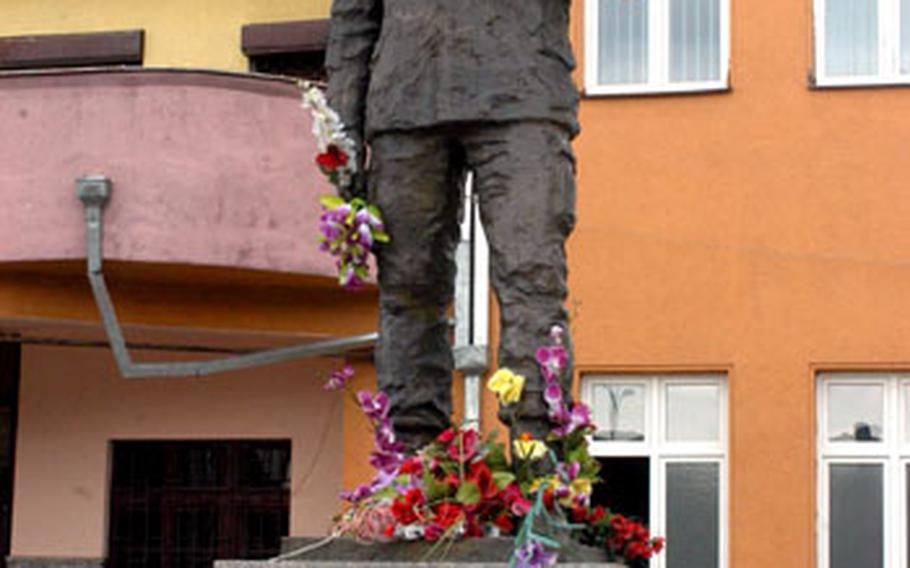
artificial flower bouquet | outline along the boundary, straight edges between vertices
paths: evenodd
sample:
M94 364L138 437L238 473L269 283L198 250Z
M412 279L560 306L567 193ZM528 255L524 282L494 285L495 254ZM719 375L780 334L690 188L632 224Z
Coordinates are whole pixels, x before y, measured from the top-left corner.
M344 289L356 289L363 285L369 275L369 255L372 251L375 243L388 242L389 237L385 230L380 211L359 197L347 200L337 195L326 195L319 200L323 210L320 217L320 249L335 257L339 283ZM317 167L340 194L352 183L357 172L357 146L345 130L339 115L329 106L321 89L308 83L303 83L303 105L310 110L313 117L313 133L317 141L319 153L316 157Z
M567 366L567 353L561 342L562 329L557 327L550 334L551 344L538 349L537 360L547 384L544 395L552 428L544 441L523 434L512 441L510 457L495 433L485 438L471 427L449 428L411 456L405 453L403 445L397 441L388 414L388 398L384 393L356 392L356 400L374 428L374 449L369 459L376 472L373 480L341 495L350 504L337 521L335 533L366 541L423 540L436 543L432 549L441 555L458 538L492 536L513 536L516 547L510 565L518 567L537 567L555 564L561 543L557 535L566 535L580 543L604 549L609 558L633 565L643 564L663 547L663 538L653 538L643 525L590 503L594 483L598 481L599 463L589 455L587 436L594 431L589 409L581 402L567 403L558 384ZM488 385L508 411L520 399L525 377L503 368L490 377ZM343 390L353 373L348 367L332 374L325 388Z

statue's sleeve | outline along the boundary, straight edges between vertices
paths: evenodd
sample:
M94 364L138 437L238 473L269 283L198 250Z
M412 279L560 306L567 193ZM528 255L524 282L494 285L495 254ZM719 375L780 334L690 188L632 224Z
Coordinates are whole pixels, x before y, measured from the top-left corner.
M363 140L363 134L366 96L369 80L370 59L382 25L382 0L333 0L331 14L331 25L326 55L326 66L329 77L327 96L329 104L339 113L348 131L358 142Z

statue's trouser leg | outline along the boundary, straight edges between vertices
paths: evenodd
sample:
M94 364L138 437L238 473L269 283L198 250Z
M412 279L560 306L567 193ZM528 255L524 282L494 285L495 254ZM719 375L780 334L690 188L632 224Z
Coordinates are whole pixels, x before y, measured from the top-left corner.
M457 242L461 170L451 158L451 146L447 137L433 131L387 133L377 136L371 144L370 200L381 208L391 240L378 251L380 291L380 335L375 357L378 385L390 397L390 416L398 436L411 451L425 444L449 426L451 413L452 361L446 310L452 298L455 268L454 255Z
M527 380L523 396L518 405L514 434L528 432L541 439L549 430L546 405L541 395L545 385L535 359L536 348L548 343L548 331L555 323L565 328L564 342L571 355L571 343L564 304L567 296L565 242L575 224L575 196L574 163L568 131L549 122L517 121L509 123L484 125L472 129L462 138L468 165L475 173L475 190L480 200L481 216L490 245L492 282L500 305L501 325L498 365L523 374ZM571 361L562 385L566 398L570 397ZM508 412L500 412L500 419L507 420Z

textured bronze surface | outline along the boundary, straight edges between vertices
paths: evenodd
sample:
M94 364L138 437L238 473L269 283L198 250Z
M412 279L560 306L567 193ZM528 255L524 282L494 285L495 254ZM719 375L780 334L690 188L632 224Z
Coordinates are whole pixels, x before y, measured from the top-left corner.
M568 38L569 0L334 0L327 56L329 100L356 140L370 142L369 199L381 207L392 241L377 251L380 288L380 338L376 352L378 384L391 398L391 415L397 434L413 449L447 427L451 410L452 359L446 318L454 287L454 255L465 175L472 171L484 226L490 243L491 280L500 304L501 330L498 363L528 377L513 430L543 436L548 430L547 409L541 395L544 385L534 358L536 347L547 343L547 331L555 324L567 327L565 240L574 226L575 180L570 138L577 133L577 92L571 78L574 62ZM343 192L349 195L364 193L365 179L359 179Z

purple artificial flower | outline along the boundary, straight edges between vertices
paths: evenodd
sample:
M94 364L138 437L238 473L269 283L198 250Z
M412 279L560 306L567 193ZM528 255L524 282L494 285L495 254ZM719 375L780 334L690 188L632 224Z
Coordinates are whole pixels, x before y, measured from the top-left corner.
M397 452L393 452L378 450L371 453L369 459L369 464L378 471L390 474L396 472L405 459L404 454Z
M581 467L579 462L574 461L569 464L561 463L557 465L557 473L564 482L569 483L575 479L579 475Z
M545 401L552 410L562 404L563 398L562 389L559 384L555 382L551 382L546 387L543 395Z
M536 359L540 367L542 373L547 381L555 380L566 368L568 363L568 357L564 347L557 345L555 346L548 346L540 347L536 352Z
M586 429L592 427L590 410L584 403L575 403L570 412L563 407L555 418L553 412L550 413L551 420L557 424L557 427L553 428L552 433L559 437L565 437L580 429Z
M360 245L368 248L373 245L373 239L372 232L368 224L360 224L357 230L357 233L359 237L358 241Z
M371 217L369 213L365 208L361 208L356 212L354 219L355 223L359 225L364 225L369 223Z
M389 409L388 404L388 396L382 392L377 393L374 397L369 391L363 390L356 394L357 400L366 416L375 420L382 420L387 417Z
M540 568L555 565L557 560L557 552L548 551L538 540L531 540L526 544L519 548L515 552L515 562L514 566L517 568Z
M558 324L554 324L550 329L548 334L551 341L556 345L562 345L562 338L565 332L564 328Z
M362 484L355 487L354 491L343 491L338 495L342 499L354 503L373 495L373 489L370 485Z
M340 282L343 288L348 289L355 289L360 287L363 283L357 274L354 266L348 266L340 278Z
M402 452L404 447L402 443L396 441L396 436L390 420L384 417L374 429L375 439L375 446L377 450L387 452Z
M327 390L339 390L343 389L354 375L354 369L350 365L346 365L338 370L333 371L330 376L324 387Z

